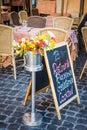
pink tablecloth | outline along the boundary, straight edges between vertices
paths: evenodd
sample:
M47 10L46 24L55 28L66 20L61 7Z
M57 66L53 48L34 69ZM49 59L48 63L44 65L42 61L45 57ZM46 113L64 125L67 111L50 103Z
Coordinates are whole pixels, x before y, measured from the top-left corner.
M37 34L38 36L38 33L40 29L41 28L24 27L20 26L16 26L14 29L14 40L17 41L22 38L23 38L23 37L27 39L27 38L36 36ZM78 41L74 30L67 30L67 41L70 42L71 42L72 46L72 50L76 49L75 48L74 44L77 43L78 43Z
M67 32L67 41L71 42L72 46L72 50L75 50L75 44L78 43L78 39L77 38L74 30L67 30L68 34Z
M5 21L9 21L10 19L9 12L5 11L3 11L2 13L1 11L2 20Z
M38 33L40 29L38 28L28 27L16 26L14 29L14 40L17 41L22 38L24 38L28 39L29 37L33 37L37 35L38 35Z

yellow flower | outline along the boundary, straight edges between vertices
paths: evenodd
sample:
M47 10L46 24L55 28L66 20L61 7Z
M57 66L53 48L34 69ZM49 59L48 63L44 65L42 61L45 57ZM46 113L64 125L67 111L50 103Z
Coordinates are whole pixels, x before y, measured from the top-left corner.
M30 44L30 48L33 48L31 49L35 48L35 45L34 44Z
M21 43L21 46L24 50L26 47L25 43Z
M51 44L49 45L53 47L55 45L55 41L51 39L49 43Z
M16 50L16 53L17 55L20 54L20 50Z

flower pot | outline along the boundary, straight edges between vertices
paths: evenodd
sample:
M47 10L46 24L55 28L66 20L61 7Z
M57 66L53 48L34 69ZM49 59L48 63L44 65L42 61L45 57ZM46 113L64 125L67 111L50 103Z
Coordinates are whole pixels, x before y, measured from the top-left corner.
M27 52L25 55L24 53L25 65L25 69L29 71L38 71L42 69L42 55L41 57L40 53L33 54L32 51Z

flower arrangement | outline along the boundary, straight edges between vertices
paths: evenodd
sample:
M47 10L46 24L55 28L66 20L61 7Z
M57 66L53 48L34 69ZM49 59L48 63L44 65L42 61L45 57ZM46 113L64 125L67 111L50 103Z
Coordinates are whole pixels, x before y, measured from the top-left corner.
M18 42L13 43L13 46L16 51L17 52L22 55L23 54L29 52L27 51L32 51L33 54L40 53L42 55L44 55L44 49L49 49L49 50L53 48L54 47L56 42L54 34L51 32L49 31L45 34L44 34L33 37L27 39L23 38L18 40Z

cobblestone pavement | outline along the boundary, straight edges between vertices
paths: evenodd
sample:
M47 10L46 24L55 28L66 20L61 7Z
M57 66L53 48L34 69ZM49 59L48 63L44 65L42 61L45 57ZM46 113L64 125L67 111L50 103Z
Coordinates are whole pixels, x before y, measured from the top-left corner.
M10 68L10 67L4 70L1 70L0 68L0 130L87 130L87 72L86 70L81 80L79 80L79 76L84 62L86 57L84 53L81 53L74 64L74 68L76 77L76 80L79 92L81 104L79 105L78 105L76 100L75 100L65 107L60 111L62 119L59 121L57 117L55 108L51 91L51 89L50 89L47 94L45 91L43 91L35 96L35 104L36 104L35 108L37 112L41 113L43 118L42 120L42 124L39 126L35 127L31 127L23 124L22 120L25 113L31 111L31 99L29 99L26 106L23 105L23 102L27 88L29 82L31 78L31 73L24 70L24 68L20 69L17 70L17 80L15 80L13 79L12 68Z

